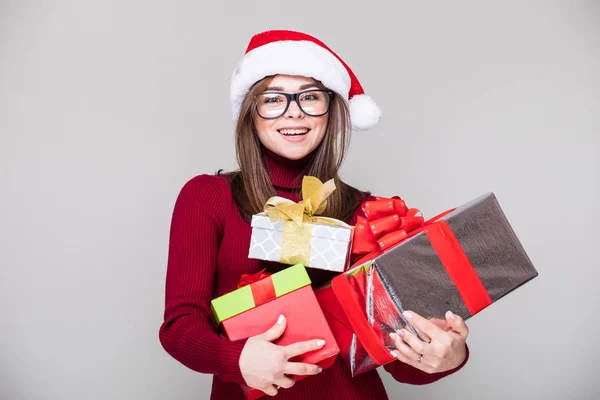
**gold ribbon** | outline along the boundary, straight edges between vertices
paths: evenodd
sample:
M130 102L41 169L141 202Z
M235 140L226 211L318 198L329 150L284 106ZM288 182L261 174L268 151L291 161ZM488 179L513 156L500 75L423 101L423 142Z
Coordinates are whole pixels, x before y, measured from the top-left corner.
M297 203L285 198L276 196L269 199L264 206L264 210L271 221L284 221L282 235L282 242L280 254L280 262L286 264L295 264L300 263L309 266L313 222L345 227L351 227L338 219L316 216L324 211L327 205L327 199L336 188L333 178L324 183L314 176L304 176L302 183L302 196L303 200Z

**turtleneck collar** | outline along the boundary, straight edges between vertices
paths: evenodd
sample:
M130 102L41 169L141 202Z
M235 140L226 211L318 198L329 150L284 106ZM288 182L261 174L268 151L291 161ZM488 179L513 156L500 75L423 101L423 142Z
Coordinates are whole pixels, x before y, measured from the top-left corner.
M295 160L290 160L275 153L262 146L262 152L265 165L275 188L292 189L300 189L301 187L302 179L307 167L314 157L315 151L301 159Z

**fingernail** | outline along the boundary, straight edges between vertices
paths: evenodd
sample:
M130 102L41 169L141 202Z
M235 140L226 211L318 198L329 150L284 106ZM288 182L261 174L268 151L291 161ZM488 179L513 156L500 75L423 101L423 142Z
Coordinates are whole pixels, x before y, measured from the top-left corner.
M322 340L318 340L317 339L316 344L318 347L322 347L325 343L325 340L320 339Z
M281 315L278 317L277 324L282 324L284 322L285 318L283 315Z
M455 319L455 315L450 311L448 311L447 314L449 318L454 319Z
M406 336L406 332L403 330L398 330L397 332L399 336L403 338L404 337Z
M391 340L396 340L397 338L397 334L395 332L391 332L390 335L390 337L393 339Z
M322 372L322 368L320 367L318 367L317 372L318 373Z
M413 317L413 315L410 311L406 311L402 314L407 318L409 318L409 319Z
M390 354L395 358L399 357L398 356L398 355L397 351L393 350L389 352L391 353Z

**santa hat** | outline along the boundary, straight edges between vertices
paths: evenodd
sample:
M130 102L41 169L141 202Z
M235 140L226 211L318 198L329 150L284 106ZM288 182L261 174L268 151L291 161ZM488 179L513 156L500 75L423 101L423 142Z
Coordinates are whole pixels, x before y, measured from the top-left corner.
M234 122L238 119L242 102L252 86L258 81L267 76L279 74L298 75L314 78L330 89L334 91L348 101L353 130L366 130L372 128L378 122L381 112L376 104L364 91L356 76L344 61L323 43L317 39L305 33L285 30L271 30L254 35L251 39L244 56L238 63L233 73L232 77L230 97L232 105Z

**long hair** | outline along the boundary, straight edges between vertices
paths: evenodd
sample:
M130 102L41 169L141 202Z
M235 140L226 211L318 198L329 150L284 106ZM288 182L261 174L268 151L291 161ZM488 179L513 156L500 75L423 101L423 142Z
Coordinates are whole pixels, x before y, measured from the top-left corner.
M237 122L235 134L236 151L239 170L232 172L231 188L233 197L241 215L246 221L250 221L252 215L262 211L265 202L276 193L266 168L263 162L262 148L253 122L256 115L256 102L260 94L267 88L274 76L269 76L258 82L252 87L242 103L239 117ZM347 103L337 94L333 94L331 101L326 131L322 141L314 151L313 159L302 174L317 177L323 182L333 178L337 189L327 199L327 206L323 215L346 221L350 220L354 212L366 194L343 182L338 175L339 170L348 150L350 138L350 118ZM317 86L322 89L328 89L317 81Z

